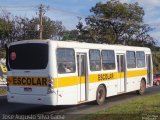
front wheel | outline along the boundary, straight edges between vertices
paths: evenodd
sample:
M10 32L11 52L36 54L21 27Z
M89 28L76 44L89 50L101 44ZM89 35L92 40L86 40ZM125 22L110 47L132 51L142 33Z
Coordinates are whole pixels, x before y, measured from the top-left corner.
M104 103L106 95L106 91L104 86L102 85L101 85L97 88L96 97L96 102L98 105L102 105Z
M137 92L138 94L143 95L145 93L146 85L145 81L143 80L141 80L140 87L140 88Z

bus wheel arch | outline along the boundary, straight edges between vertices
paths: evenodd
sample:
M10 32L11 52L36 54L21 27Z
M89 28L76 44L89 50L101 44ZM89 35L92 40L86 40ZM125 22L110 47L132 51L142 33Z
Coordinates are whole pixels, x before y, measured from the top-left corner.
M140 84L140 88L137 92L138 94L143 95L145 93L146 85L146 79L143 77L141 80Z
M101 84L97 87L96 96L96 102L98 105L102 105L105 101L106 95L107 93L107 89L105 84Z

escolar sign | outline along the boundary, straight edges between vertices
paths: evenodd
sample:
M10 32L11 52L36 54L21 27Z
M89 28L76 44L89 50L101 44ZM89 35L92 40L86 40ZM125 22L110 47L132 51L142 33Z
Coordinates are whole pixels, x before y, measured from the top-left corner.
M8 81L9 85L13 85L24 86L47 86L48 80L46 77L11 77L7 79L9 80Z

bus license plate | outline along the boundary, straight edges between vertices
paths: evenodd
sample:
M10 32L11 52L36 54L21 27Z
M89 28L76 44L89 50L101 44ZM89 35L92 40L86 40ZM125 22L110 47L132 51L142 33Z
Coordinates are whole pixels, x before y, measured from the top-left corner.
M31 92L32 90L32 88L26 87L25 86L24 91Z

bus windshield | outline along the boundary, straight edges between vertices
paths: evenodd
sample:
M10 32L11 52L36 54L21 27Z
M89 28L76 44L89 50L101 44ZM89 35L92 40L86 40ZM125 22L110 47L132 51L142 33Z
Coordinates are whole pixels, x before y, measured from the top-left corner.
M25 69L23 70L30 69L45 69L48 63L48 44L40 43L25 43L27 44L23 44L13 45L9 47L8 55L8 59L9 65L11 69Z

